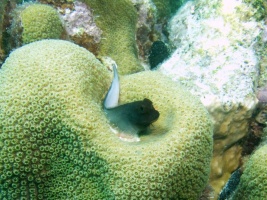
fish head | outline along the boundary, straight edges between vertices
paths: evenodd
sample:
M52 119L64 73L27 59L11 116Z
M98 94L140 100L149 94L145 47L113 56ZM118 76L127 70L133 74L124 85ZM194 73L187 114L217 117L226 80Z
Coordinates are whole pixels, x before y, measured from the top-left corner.
M146 98L144 100L140 101L136 101L131 103L129 115L129 121L141 130L143 130L145 129L159 118L159 113L153 106L153 105L152 101Z

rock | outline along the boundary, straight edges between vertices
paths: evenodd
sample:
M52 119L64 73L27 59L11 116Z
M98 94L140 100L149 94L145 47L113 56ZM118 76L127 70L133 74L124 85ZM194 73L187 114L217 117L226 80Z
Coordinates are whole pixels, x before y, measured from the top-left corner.
M217 196L222 187L227 181L233 171L240 165L240 161L242 149L237 143L248 133L249 124L248 123L256 106L258 101L254 93L259 79L259 58L256 53L260 50L255 51L255 46L259 46L263 22L256 19L252 14L257 9L239 1L217 0L209 2L202 0L197 1L188 1L176 14L169 23L170 37L170 43L174 45L175 49L171 57L160 66L158 70L172 78L173 80L181 83L189 89L191 93L199 97L213 118L214 126L214 150L210 182L214 189Z

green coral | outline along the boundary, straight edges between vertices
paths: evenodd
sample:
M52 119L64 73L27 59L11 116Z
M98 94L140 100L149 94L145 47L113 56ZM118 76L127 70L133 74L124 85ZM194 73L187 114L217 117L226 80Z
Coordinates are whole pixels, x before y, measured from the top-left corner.
M103 98L108 89L111 80L110 75L105 68L90 52L67 41L53 40L44 40L26 45L12 52L0 71L0 199L175 199L196 199L204 188L208 180L212 150L212 125L207 112L198 100L185 91L178 85L158 72L147 71L121 77L121 91L120 102L124 103L142 99L146 97L152 100L155 107L161 114L159 120L155 122L147 134L141 136L140 142L131 143L122 141L111 130L102 107Z
M157 9L157 14L159 19L162 20L163 18L167 18L171 17L172 14L176 13L177 10L182 6L185 1L186 0L152 0L155 5Z
M266 199L267 195L267 175L266 177L267 171L267 145L263 145L257 150L254 153L249 160L245 165L245 169L243 174L242 174L240 182L238 186L232 199L235 200L243 199L246 200L252 199L255 200L259 200Z
M137 47L135 39L136 28L137 18L137 14L136 10L134 6L130 0L118 0L114 1L106 0L86 0L87 5L92 9L95 17L97 26L100 27L103 32L102 37L99 56L108 56L115 60L119 67L119 72L122 74L129 74L137 72L142 70L142 67L138 58Z
M37 4L32 4L24 9L20 15L23 28L22 39L25 44L35 41L43 39L56 39L60 38L63 28L58 14L56 10L51 7L47 5Z
M254 17L259 21L267 18L267 1L265 0L244 0L245 3L250 4L254 9L255 7L255 10L253 14L253 18Z
M59 16L56 10L50 6L36 3L24 3L16 9L13 13L13 19L12 24L10 29L10 33L12 37L11 40L13 40L15 44L12 44L12 41L10 41L12 47L13 46L18 47L28 43L44 39L59 39L63 31L63 27Z

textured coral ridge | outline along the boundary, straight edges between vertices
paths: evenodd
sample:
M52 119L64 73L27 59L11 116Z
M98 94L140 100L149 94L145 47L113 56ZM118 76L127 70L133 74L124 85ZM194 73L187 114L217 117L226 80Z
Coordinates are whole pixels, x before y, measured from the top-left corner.
M102 38L101 42L99 55L112 57L117 63L119 67L120 74L129 74L137 72L142 70L141 65L137 57L137 48L136 44L135 37L137 18L137 14L136 10L134 6L130 0L118 0L114 1L106 0L86 0L85 3L91 8L96 19L96 24L100 27L103 32Z
M69 42L57 40L45 40L32 43L22 47L12 52L0 71L0 194L0 199L121 199L196 199L204 188L208 180L210 162L212 154L212 126L208 114L200 102L167 78L157 72L143 72L126 76L121 78L121 103L148 98L152 100L155 107L161 114L159 120L153 124L149 133L141 137L141 141L136 143L123 142L111 131L102 107L102 101L112 78L100 62L88 51Z
M257 150L256 150L249 160L248 163L246 163L244 172L241 178L240 182L234 195L231 199L236 200L242 199L246 200L253 199L257 200L266 199L267 195L267 146L266 144Z

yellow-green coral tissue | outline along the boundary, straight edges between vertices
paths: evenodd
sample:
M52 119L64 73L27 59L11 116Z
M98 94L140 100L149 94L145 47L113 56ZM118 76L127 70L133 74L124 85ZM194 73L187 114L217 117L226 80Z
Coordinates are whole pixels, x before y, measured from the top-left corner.
M12 52L5 62L0 71L0 199L99 199L146 199L197 199L208 182L212 152L212 128L211 121L207 112L200 102L186 91L178 84L158 72L152 71L143 72L121 77L121 85L120 104L148 98L152 101L154 106L160 113L160 117L149 129L147 134L140 136L140 142L128 142L120 140L113 132L103 110L103 99L109 87L111 80L110 72L87 50L67 41L55 40L43 40L28 44Z
M22 30L21 35L22 41L20 41L24 44L25 44L43 39L58 39L60 38L63 31L63 26L58 13L57 14L57 10L50 6L42 4L26 4L25 8L22 6L19 16L19 20L21 21L20 25Z

